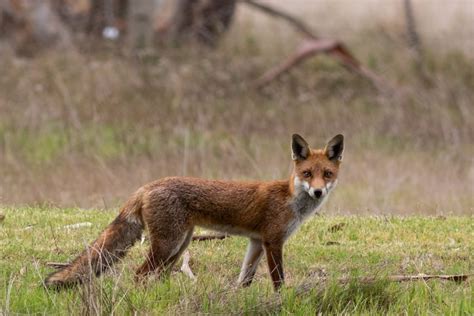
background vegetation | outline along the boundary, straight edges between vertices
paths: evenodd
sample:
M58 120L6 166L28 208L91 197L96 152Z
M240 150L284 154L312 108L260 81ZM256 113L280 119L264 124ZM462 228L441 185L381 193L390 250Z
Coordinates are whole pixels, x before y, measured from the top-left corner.
M260 92L253 88L252 81L292 51L299 41L298 35L285 25L240 6L235 25L216 51L187 46L160 50L154 55L133 59L123 57L112 47L91 51L48 51L33 59L19 59L6 53L0 60L0 83L0 200L2 204L50 202L59 205L108 208L116 205L142 184L162 176L177 175L233 179L265 179L286 178L290 170L289 139L293 132L301 133L316 147L323 146L328 137L341 132L347 135L347 148L340 186L327 208L330 212L363 213L436 214L440 213L469 214L473 213L474 153L474 65L472 53L472 15L463 1L446 6L434 1L416 6L424 48L424 66L429 79L420 74L412 52L407 45L401 5L387 4L380 8L380 14L371 16L371 2L350 5L350 14L343 18L347 2L310 4L303 1L287 8L308 21L319 33L343 40L364 63L380 74L395 87L395 93L381 94L362 78L345 70L323 55L312 59ZM441 25L433 23L429 15L444 14ZM443 28L450 20L449 31Z

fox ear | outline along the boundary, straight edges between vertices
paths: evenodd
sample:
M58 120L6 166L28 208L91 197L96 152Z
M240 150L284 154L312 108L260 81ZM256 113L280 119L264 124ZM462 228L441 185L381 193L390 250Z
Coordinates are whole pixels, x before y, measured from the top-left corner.
M334 160L341 161L342 159L343 152L344 146L344 137L342 134L338 134L329 141L325 149L325 153L330 160Z
M310 151L310 149L308 143L301 136L297 134L293 134L292 137L292 159L295 160L304 160L308 158Z

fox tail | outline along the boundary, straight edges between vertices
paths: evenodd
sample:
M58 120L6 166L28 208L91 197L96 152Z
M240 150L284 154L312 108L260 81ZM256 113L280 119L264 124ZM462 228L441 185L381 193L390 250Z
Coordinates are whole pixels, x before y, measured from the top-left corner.
M135 194L127 202L117 217L99 236L94 242L90 245L75 259L67 266L49 275L44 282L48 288L52 288L59 289L72 286L90 279L93 275L98 276L109 268L117 261L126 255L129 248L133 246L136 241L140 239L144 226L141 213L142 205L142 200L140 194Z

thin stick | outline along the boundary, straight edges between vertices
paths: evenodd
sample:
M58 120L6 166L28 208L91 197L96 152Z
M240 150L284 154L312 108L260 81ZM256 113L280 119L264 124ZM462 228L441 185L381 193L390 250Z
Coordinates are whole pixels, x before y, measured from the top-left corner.
M461 282L465 281L470 277L474 276L474 274L466 274L444 275L433 275L420 274L416 275L395 275L387 276L386 279L391 282L403 282L426 281L432 279L446 280L447 281ZM318 278L314 281L309 281L300 285L297 289L297 293L302 294L308 292L314 288L320 286L329 279L325 278ZM341 284L346 284L352 281L358 281L362 283L367 284L373 283L379 280L383 280L383 278L369 277L353 278L349 278L339 278L338 281Z
M47 266L51 267L55 269L59 269L69 266L69 263L52 262L47 262L46 265Z
M312 31L309 26L300 20L286 13L267 5L258 2L253 0L243 0L243 2L251 6L260 10L265 13L284 20L291 24L296 30L311 38L318 39Z
M388 280L394 282L415 281L420 280L424 280L437 279L457 282L461 282L466 281L469 277L473 276L472 274L468 274L448 275L430 275L421 274L417 275L393 275L388 277Z
M192 241L204 241L217 239L220 240L230 237L228 234L214 234L212 235L196 235L192 237Z

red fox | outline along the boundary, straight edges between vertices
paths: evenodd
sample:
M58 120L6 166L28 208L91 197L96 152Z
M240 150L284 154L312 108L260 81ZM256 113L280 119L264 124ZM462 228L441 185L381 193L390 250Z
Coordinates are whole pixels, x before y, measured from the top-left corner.
M171 269L191 241L194 227L197 226L248 237L250 241L242 266L238 282L241 286L250 286L258 264L264 252L267 259L269 271L275 290L279 289L284 281L282 246L290 235L307 219L318 211L336 185L344 147L342 134L337 135L329 141L324 149L313 150L299 134L293 134L291 146L294 168L289 180L244 182L209 180L184 177L172 177L161 179L143 186L134 193L125 204L118 216L85 251L68 266L48 276L45 281L46 286L58 289L85 281L93 274L98 275L124 256L129 248L140 238L143 230L148 228L151 245L145 261L136 272L136 279L140 280L145 276L152 273L159 275Z

